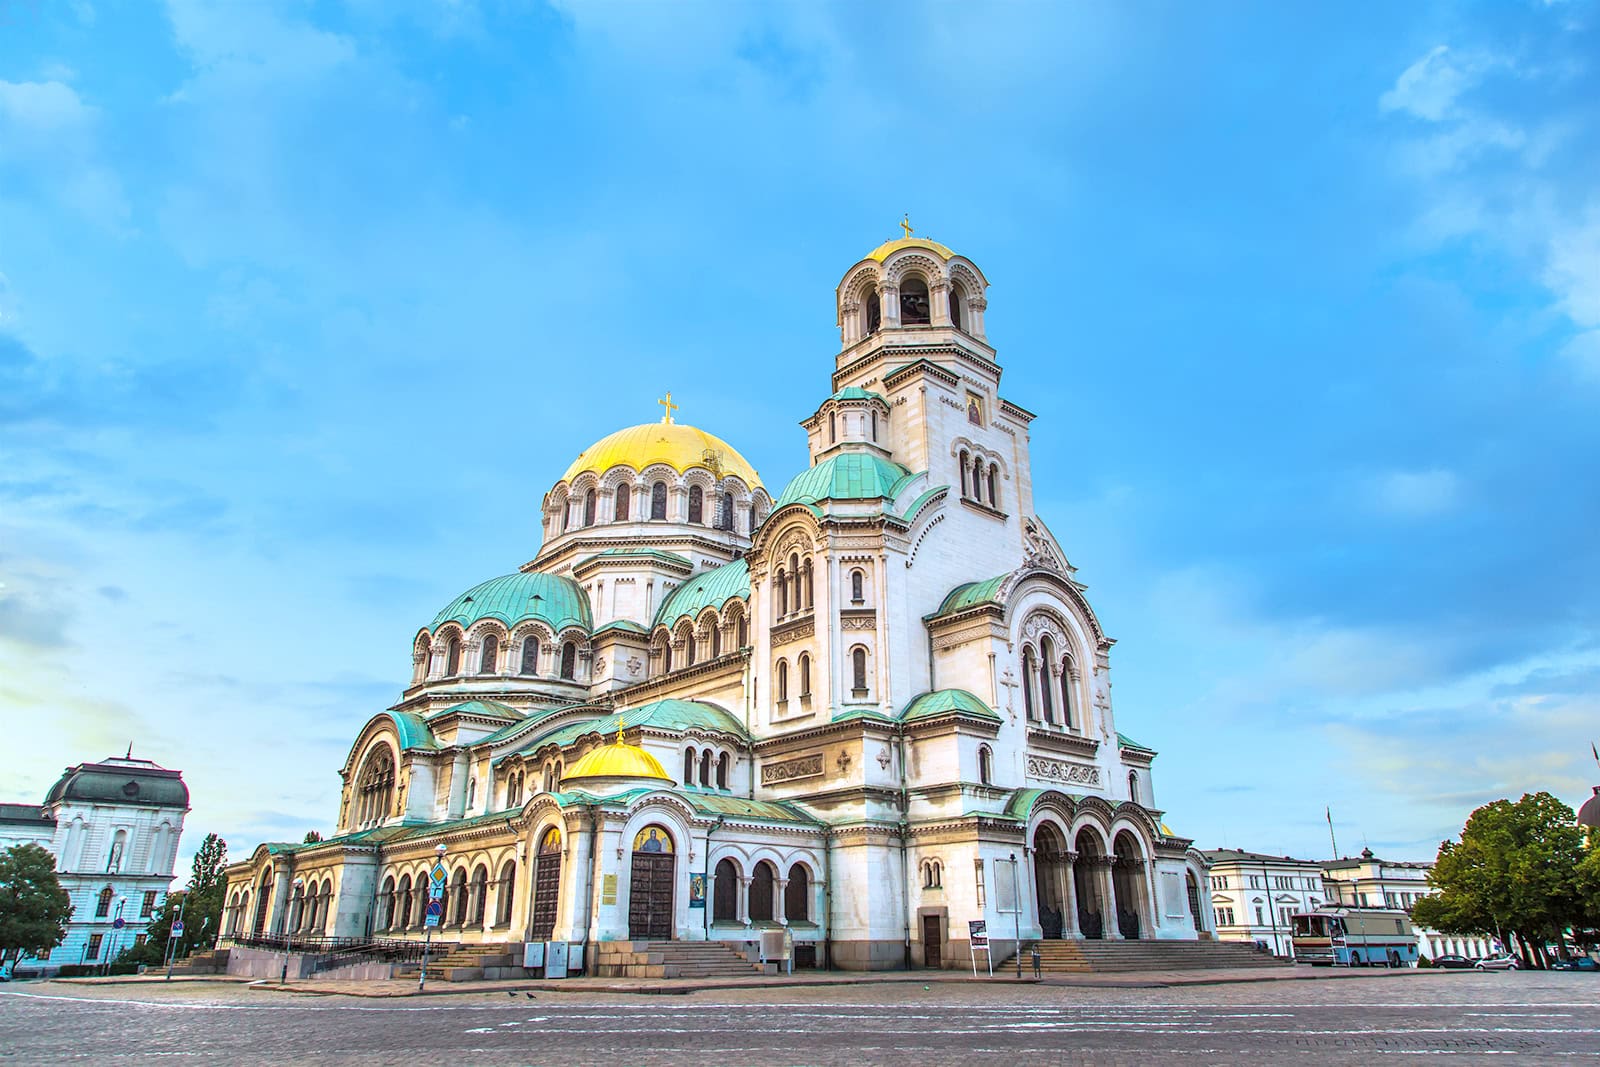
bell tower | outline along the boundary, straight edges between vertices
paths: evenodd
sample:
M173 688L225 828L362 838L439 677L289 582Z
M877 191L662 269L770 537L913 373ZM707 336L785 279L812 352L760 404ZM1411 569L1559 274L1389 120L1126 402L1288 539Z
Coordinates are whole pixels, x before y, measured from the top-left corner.
M976 514L1003 525L1021 542L1021 516L1032 513L1028 455L1028 426L1034 415L1000 396L1001 368L986 337L987 279L975 263L940 242L916 234L907 216L900 224L901 235L878 246L847 271L836 290L836 312L841 341L832 381L835 400L874 398L883 405L882 428L873 441L911 471L928 471L934 483L950 485ZM813 427L813 456L820 443ZM878 418L869 407L866 418Z

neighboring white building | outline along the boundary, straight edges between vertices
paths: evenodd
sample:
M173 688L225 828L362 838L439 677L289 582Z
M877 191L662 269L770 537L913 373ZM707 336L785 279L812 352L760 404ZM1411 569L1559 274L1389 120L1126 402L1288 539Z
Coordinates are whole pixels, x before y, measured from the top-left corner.
M1436 891L1426 882L1434 864L1430 862L1381 861L1368 847L1356 858L1320 862L1328 901L1354 906L1402 909L1409 914L1417 900ZM1430 958L1443 954L1456 954L1475 959L1490 955L1495 949L1491 938L1448 935L1413 923L1421 954Z
M835 291L841 350L793 373L795 402L809 380L821 402L796 410L807 448L805 466L775 497L732 445L672 417L619 430L579 452L541 501L542 544L527 564L463 592L414 634L402 699L357 727L345 766L335 836L317 844L264 844L229 869L224 942L258 939L288 927L308 935L422 937L425 872L443 845L449 885L442 938L463 943L585 942L657 939L748 941L787 926L797 942L841 967L966 966L968 921L987 919L991 936L1195 939L1209 921L1199 904L1204 861L1161 822L1151 769L1156 753L1118 732L1112 708L1111 645L1065 553L1033 509L1029 411L1001 394L1001 367L985 333L987 279L970 259L908 232L852 264ZM522 446L526 466L566 463L536 426ZM722 375L720 392L737 392L737 369Z
M143 941L145 928L170 885L189 797L180 773L143 759L114 757L69 768L50 789L42 805L0 804L0 849L25 842L42 845L55 855L59 882L70 895L74 911L63 943L40 957L25 957L16 964L18 973L49 973L66 964L103 963L123 949ZM114 926L120 916L125 926Z
M1218 939L1252 942L1279 956L1292 957L1292 915L1314 910L1328 901L1321 866L1315 862L1230 849L1204 851L1209 866L1209 899Z

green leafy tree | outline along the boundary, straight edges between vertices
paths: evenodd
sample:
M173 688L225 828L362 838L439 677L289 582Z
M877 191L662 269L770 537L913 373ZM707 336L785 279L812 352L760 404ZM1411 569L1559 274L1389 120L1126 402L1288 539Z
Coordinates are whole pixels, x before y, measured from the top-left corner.
M303 839L304 844L320 843L324 839L320 831L312 830L306 833Z
M226 856L226 842L216 834L207 834L195 856L191 876L184 889L169 893L154 912L146 930L145 945L130 948L119 956L119 962L158 964L165 960L173 924L181 911L184 930L177 940L175 958L184 958L197 948L208 948L214 943L218 934L224 901Z
M60 944L65 935L72 908L68 893L60 887L56 874L54 857L49 851L35 844L20 844L0 852L0 962L24 954L35 955Z
M1560 942L1567 928L1583 926L1587 910L1580 878L1585 849L1572 809L1548 793L1525 794L1519 801L1500 800L1479 808L1468 818L1459 842L1442 842L1430 881L1440 892L1416 902L1412 920L1448 933L1491 935L1520 942L1525 960L1536 965L1544 962L1542 945L1551 940Z

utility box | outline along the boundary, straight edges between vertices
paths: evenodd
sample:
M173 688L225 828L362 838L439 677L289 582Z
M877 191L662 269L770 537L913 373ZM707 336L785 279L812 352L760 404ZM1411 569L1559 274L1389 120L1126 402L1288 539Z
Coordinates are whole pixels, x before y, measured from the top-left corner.
M550 979L568 978L569 944L564 941L553 941L545 943L544 970L544 978Z

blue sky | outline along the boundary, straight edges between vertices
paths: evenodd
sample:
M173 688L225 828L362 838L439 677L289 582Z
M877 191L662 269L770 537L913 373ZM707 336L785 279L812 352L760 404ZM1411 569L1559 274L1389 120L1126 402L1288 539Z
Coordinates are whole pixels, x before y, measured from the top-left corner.
M895 230L899 216L978 261L992 281L987 322L1011 398L1040 414L1032 440L1037 507L1065 547L1111 635L1118 726L1158 750L1156 801L1198 844L1324 856L1331 804L1343 849L1425 859L1479 802L1544 788L1577 803L1600 774L1588 754L1600 717L1600 10L1581 3L1290 5L349 3L6 4L0 38L0 702L13 752L0 800L36 801L64 765L126 747L185 771L195 797L186 851L215 829L235 848L331 826L345 746L408 679L410 636L455 594L534 555L540 497L581 447L614 428L654 418L669 387L689 420L735 443L776 490L806 462L800 420L826 392L837 339L831 291L846 268Z

